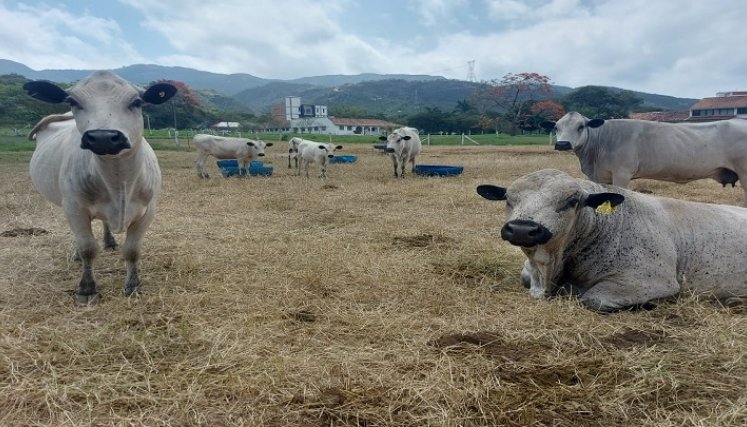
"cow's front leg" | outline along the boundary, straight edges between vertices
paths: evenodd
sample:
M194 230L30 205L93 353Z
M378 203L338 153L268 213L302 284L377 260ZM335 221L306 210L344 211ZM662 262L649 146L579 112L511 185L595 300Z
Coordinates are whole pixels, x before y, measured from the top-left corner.
M621 172L613 173L612 180L612 185L617 186L623 188L627 188L631 180L632 176L628 173L623 171Z
M205 169L205 164L207 156L207 154L202 152L199 152L195 163L197 171L198 177L203 178L209 178L209 175Z
M661 282L655 283L642 283L637 280L633 283L620 283L609 280L599 282L581 295L580 300L584 305L593 310L606 313L629 309L642 308L650 308L654 306L650 301L670 297L677 294L680 286L674 281L670 283Z
M321 168L320 166L320 173L319 178L324 179L326 178L326 169L323 165Z
M148 227L153 219L155 210L153 205L148 207L144 216L131 224L128 228L126 238L122 248L122 254L126 264L126 273L124 291L127 296L139 291L141 283L139 278L138 269L138 263L140 255L141 246L141 242Z
M91 221L86 213L69 206L65 206L65 214L71 229L75 237L76 248L76 252L79 257L82 264L82 272L78 288L74 296L76 304L85 305L97 303L98 297L93 269L93 263L97 254L97 245L91 227Z
M238 169L239 167L237 177L248 176L249 174L249 160L247 159L238 159L237 161Z

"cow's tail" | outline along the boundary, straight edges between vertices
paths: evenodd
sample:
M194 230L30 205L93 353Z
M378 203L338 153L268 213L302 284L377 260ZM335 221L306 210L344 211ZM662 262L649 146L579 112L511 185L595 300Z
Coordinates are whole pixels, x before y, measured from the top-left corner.
M36 137L36 134L47 126L51 123L62 121L65 121L73 119L72 111L64 114L59 114L49 115L41 119L28 134L28 139L33 141Z

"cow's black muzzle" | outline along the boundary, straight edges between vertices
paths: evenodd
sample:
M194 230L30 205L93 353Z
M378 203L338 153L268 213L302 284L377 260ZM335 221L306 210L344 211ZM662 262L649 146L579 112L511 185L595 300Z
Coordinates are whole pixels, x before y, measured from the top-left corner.
M506 223L501 230L501 237L512 245L524 247L531 247L547 243L552 237L552 233L544 226L533 221L523 220L514 220Z
M131 144L121 131L99 129L86 131L83 135L81 141L81 148L90 150L97 155L115 155L126 149L131 149Z
M394 148L390 148L388 146L385 150L386 153L395 153L395 149Z
M560 151L567 151L572 150L572 146L570 142L568 141L557 141L554 146L554 149Z

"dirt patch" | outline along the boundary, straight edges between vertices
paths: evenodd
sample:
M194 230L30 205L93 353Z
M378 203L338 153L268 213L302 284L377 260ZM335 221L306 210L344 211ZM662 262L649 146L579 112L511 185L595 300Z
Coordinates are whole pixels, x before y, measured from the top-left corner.
M434 235L427 233L424 233L411 236L395 236L393 239L393 245L402 246L413 248L424 248L439 245L453 243L455 239L440 235Z
M307 309L300 309L302 310L293 311L286 314L287 317L293 320L306 323L310 323L314 322L319 318L316 314L311 311Z
M32 236L36 236L46 234L48 234L48 231L44 229L31 227L32 228L16 228L2 232L0 236L5 237L11 237Z
M624 349L643 346L651 346L667 339L667 334L662 330L649 330L629 329L624 331L612 334L601 339L600 341L603 345L618 349Z
M548 348L538 343L516 342L509 342L494 332L480 331L476 332L448 334L430 341L428 344L443 351L451 353L464 353L477 350L488 356L497 358L509 363L525 363L529 360L536 359Z

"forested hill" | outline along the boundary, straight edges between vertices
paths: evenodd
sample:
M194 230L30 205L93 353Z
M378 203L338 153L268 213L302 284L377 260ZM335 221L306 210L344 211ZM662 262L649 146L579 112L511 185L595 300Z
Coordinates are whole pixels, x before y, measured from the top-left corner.
M269 112L272 105L283 104L285 96L300 96L304 103L326 105L331 108L341 107L361 111L372 117L402 117L428 109L439 109L446 112L453 110L460 101L468 100L480 83L447 79L438 76L362 74L356 75L337 75L306 77L292 80L274 80L261 78L247 74L222 74L206 72L183 67L171 67L137 64L113 70L123 77L135 83L144 85L157 80L173 80L183 82L197 94L207 109L213 111L209 116L228 116L219 112L260 115ZM89 75L92 70L46 70L36 71L22 64L0 58L0 75L14 74L30 79L43 79L68 84ZM645 110L686 110L698 100L629 91L643 101L638 107ZM552 86L552 91L542 97L556 101L575 89L563 86ZM26 112L15 109L13 113L25 118ZM625 89L607 87L610 91L619 92ZM0 119L6 121L8 117Z

